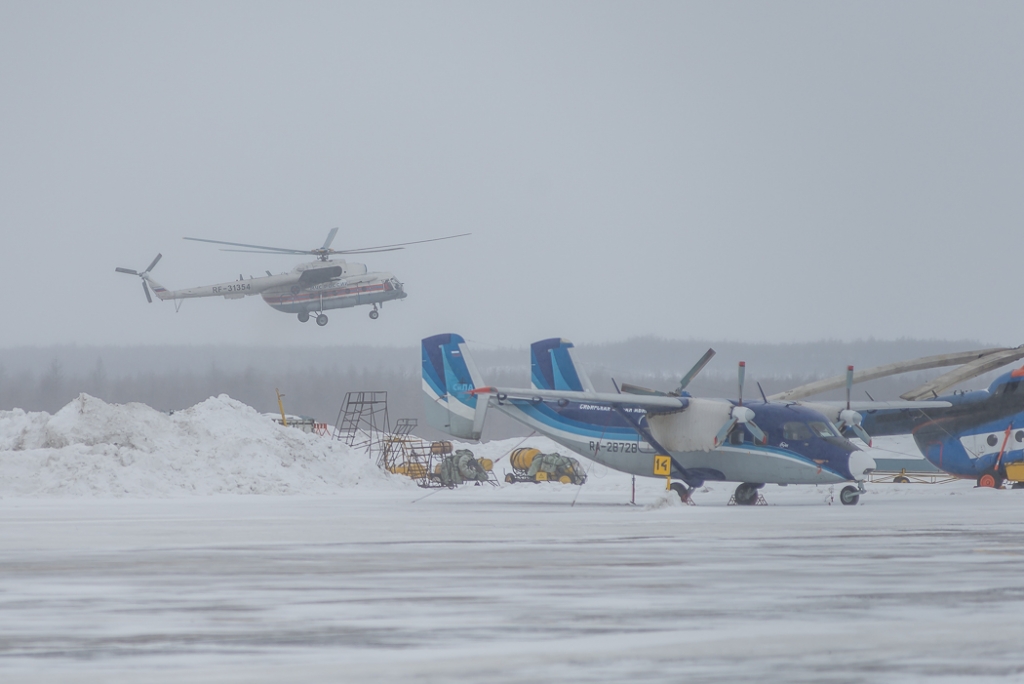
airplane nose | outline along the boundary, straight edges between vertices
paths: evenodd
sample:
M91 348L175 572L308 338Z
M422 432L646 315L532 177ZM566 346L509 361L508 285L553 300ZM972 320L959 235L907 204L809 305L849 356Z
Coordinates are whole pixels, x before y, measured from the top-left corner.
M855 481L864 480L877 467L874 459L864 451L855 451L850 453L849 460L849 469Z

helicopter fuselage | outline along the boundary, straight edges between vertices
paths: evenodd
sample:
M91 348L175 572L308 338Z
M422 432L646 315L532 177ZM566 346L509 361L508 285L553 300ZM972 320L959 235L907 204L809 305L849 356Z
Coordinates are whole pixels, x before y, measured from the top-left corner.
M297 314L301 322L308 320L310 313L316 313L319 325L328 322L322 311L366 305L374 306L370 317L376 319L378 315L377 309L383 302L405 298L404 285L390 272L368 272L364 264L325 260L298 264L292 271L280 274L246 278L206 286L170 291L152 279L148 271L138 274L148 284L159 299L178 301L191 298L210 297L223 297L227 299L238 299L259 294L267 304L278 311Z
M352 277L341 277L303 287L298 284L290 286L280 286L262 292L261 296L268 305L281 312L298 314L367 305L380 304L387 301L402 299L407 296L402 285L391 273L381 272L374 272Z

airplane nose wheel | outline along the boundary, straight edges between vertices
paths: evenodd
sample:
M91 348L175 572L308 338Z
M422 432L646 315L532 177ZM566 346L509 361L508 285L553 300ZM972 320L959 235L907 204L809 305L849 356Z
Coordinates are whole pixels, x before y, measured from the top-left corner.
M328 318L325 314L321 313L316 317L316 323L320 326L326 326L328 322Z
M764 485L757 483L742 483L736 489L733 497L736 505L747 506L757 505L759 496L758 490Z
M857 487L850 485L843 487L840 493L840 500L843 505L855 505L859 502L860 492Z

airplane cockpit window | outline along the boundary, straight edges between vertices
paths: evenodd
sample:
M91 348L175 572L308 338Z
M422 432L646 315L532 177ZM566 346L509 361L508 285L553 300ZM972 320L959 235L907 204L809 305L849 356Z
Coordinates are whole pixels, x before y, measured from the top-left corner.
M838 432L833 430L830 425L819 421L814 421L809 424L811 429L821 438L827 438L839 436Z
M810 428L805 424L801 422L788 422L783 425L783 437L785 440L798 441L806 441L812 438L812 434Z

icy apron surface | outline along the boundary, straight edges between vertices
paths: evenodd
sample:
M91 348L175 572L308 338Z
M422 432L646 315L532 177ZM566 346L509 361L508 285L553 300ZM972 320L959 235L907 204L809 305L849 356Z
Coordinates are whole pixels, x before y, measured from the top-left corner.
M352 488L332 497L222 495L166 499L102 498L0 498L0 678L4 681L462 681L466 682L617 681L965 681L1021 679L1024 665L1018 646L1024 623L1024 541L1020 491L975 490L969 485L873 485L858 507L840 506L828 487L765 487L769 507L727 507L732 486L720 485L698 495L698 506L682 506L655 480L638 481L637 506L629 505L630 481L613 473L594 479L594 488L556 485L472 486L454 490Z

